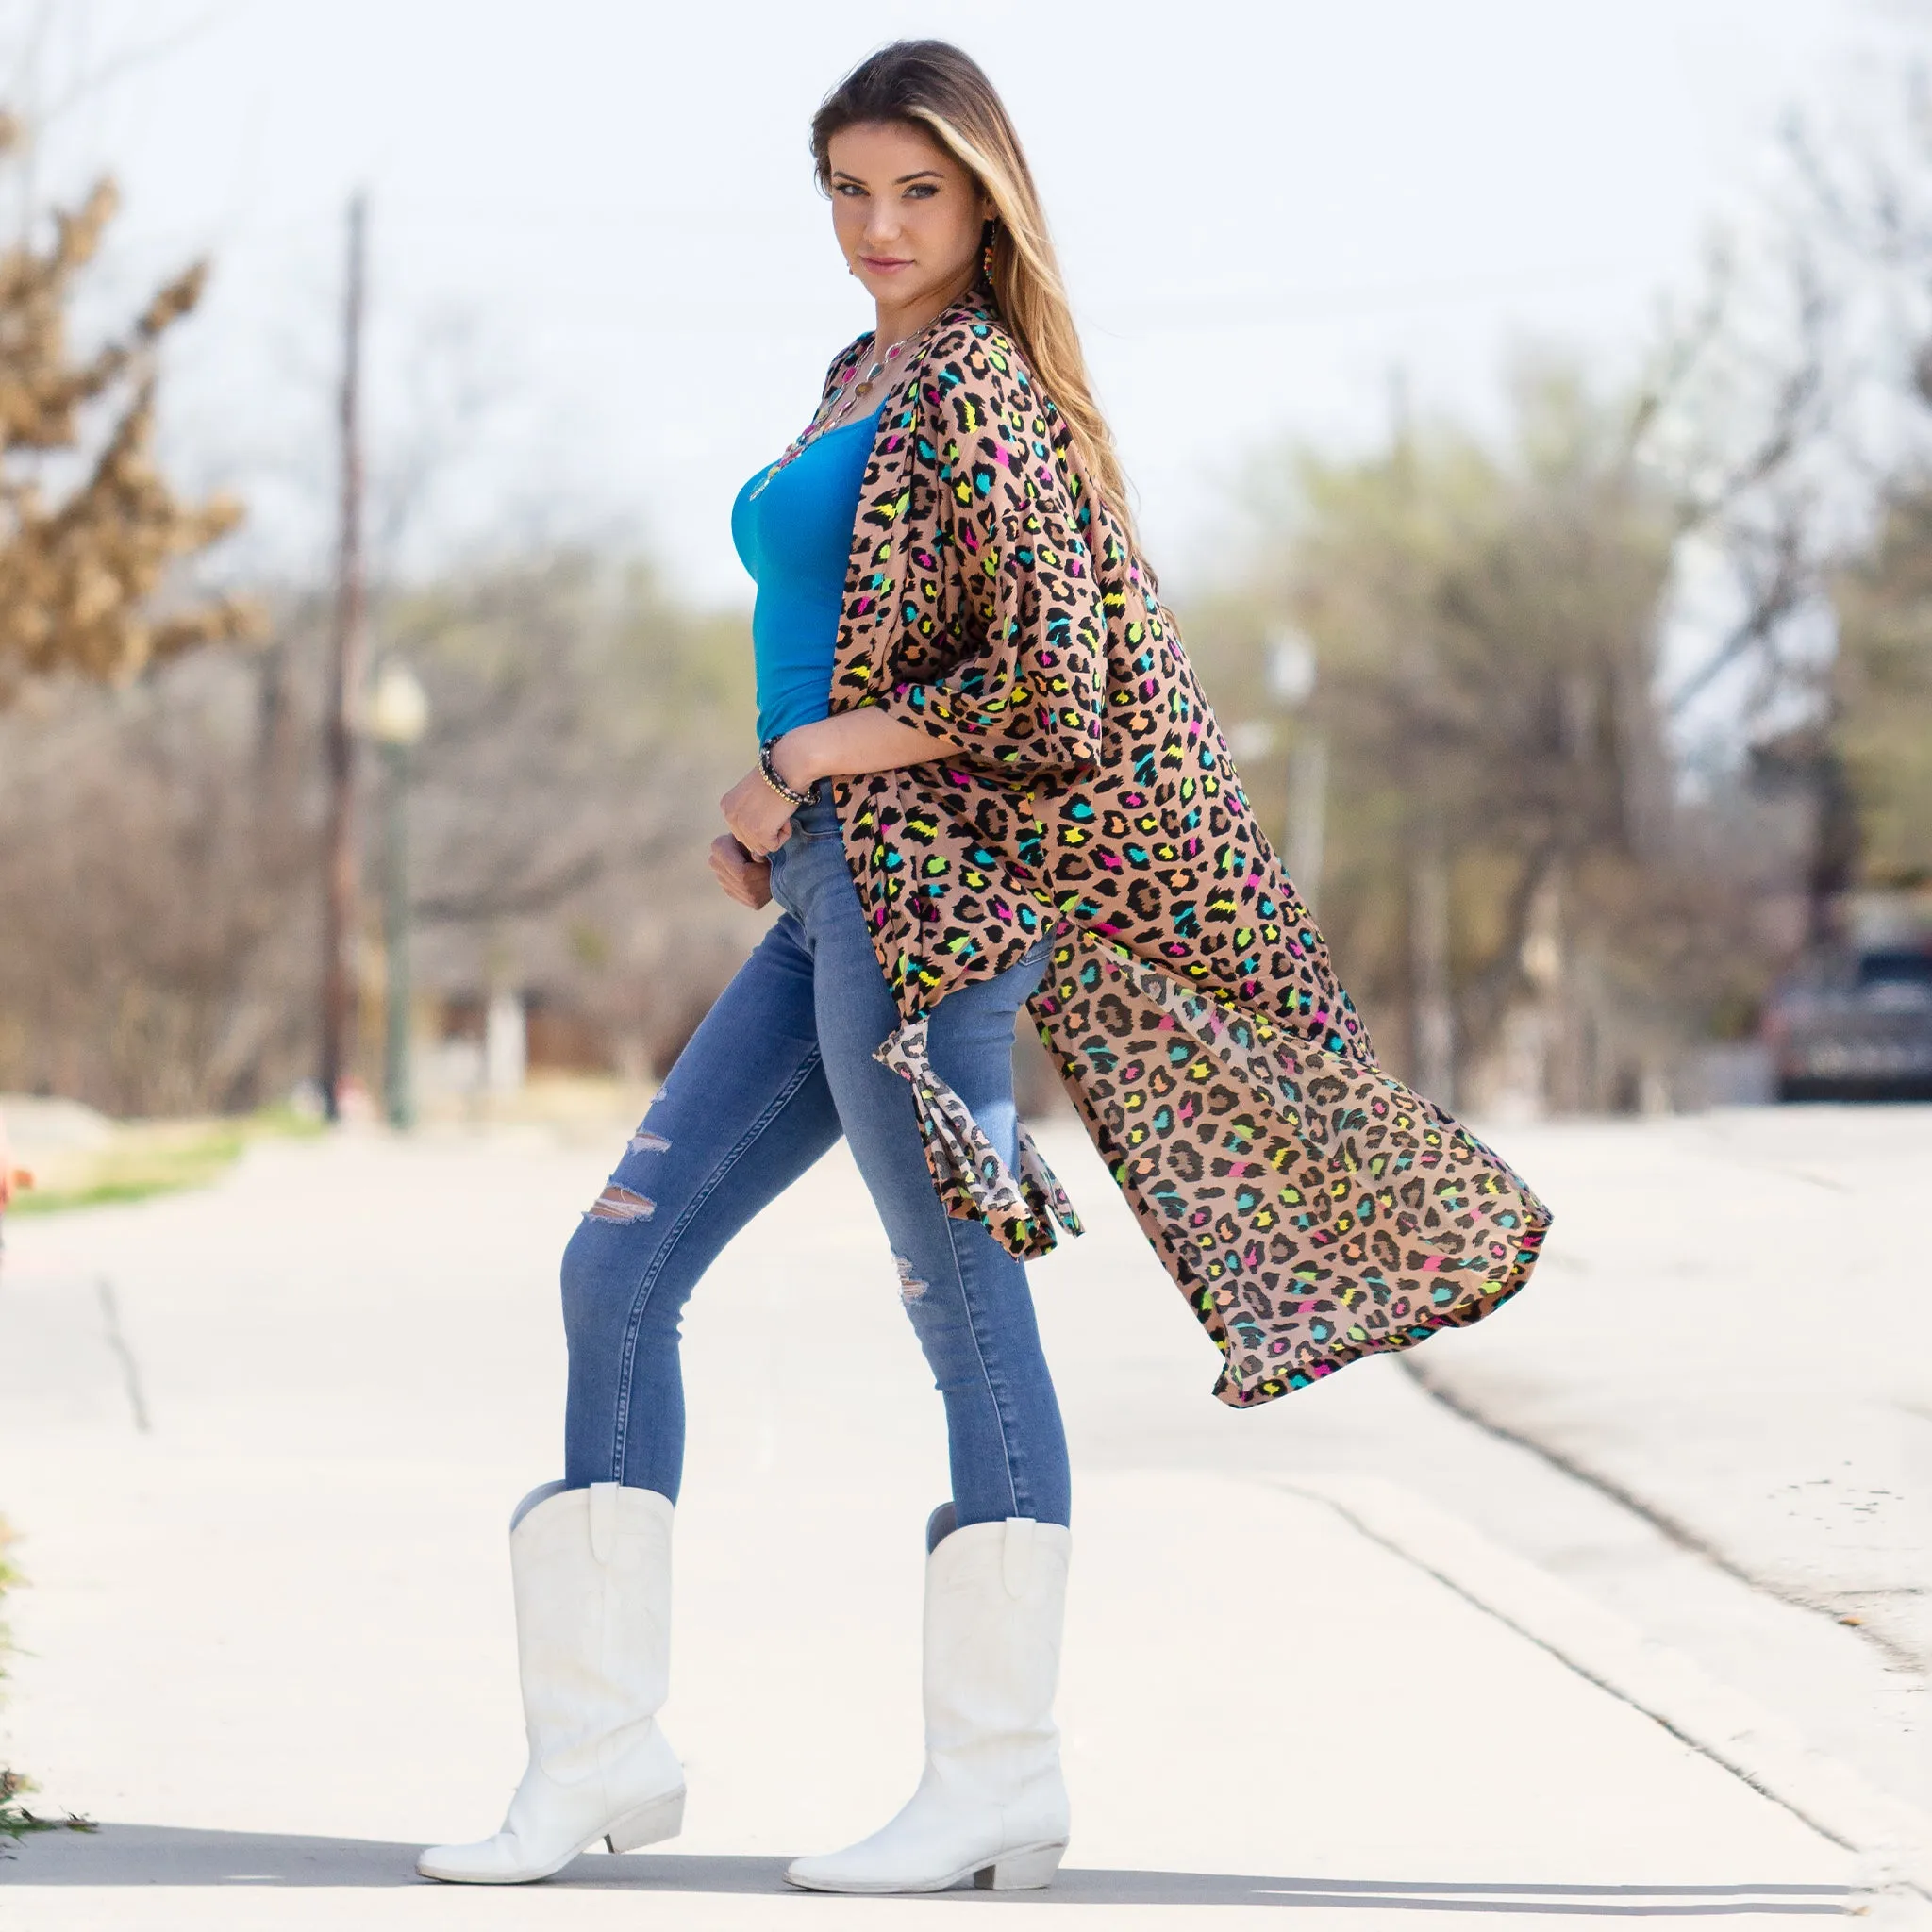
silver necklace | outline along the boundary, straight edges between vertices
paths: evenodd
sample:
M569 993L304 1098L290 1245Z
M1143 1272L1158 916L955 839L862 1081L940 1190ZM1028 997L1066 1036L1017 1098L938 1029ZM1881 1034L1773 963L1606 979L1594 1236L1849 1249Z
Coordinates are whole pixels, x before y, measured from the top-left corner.
M855 399L867 396L881 376L887 374L889 365L897 361L909 337L887 346L883 354L874 358L869 370L856 380L848 392L835 399L831 415L837 416L848 396Z
M824 434L843 425L837 420L848 399L864 397L891 363L897 359L910 336L890 345L880 357L874 358L870 369L847 391L836 392L817 424L815 434ZM807 437L771 466L751 491L752 500L756 499L780 469L813 438ZM850 420L858 420L855 412Z
M897 358L904 344L902 341L890 345L881 357L874 359L870 370L855 385L854 393L861 397L869 392L874 383L885 371L887 363Z

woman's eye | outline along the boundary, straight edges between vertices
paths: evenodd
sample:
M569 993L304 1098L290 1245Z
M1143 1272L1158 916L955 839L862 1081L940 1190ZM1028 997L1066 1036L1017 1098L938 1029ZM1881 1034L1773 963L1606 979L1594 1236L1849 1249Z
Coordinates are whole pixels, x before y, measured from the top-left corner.
M866 191L857 183L840 183L835 190L836 193L846 198L855 198L862 196Z
M937 184L920 183L911 185L907 191L907 198L923 200L932 198L938 192Z

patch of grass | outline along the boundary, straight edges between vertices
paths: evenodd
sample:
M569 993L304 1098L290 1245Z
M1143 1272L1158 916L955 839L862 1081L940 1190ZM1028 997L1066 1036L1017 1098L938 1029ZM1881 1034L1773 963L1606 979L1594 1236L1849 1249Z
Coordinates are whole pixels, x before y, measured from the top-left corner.
M43 1818L14 1802L22 1794L36 1789L31 1780L0 1765L0 1839L18 1840L29 1833L64 1829L92 1831L97 1828L92 1822L71 1812L59 1819ZM5 1559L5 1551L13 1534L4 1519L0 1519L0 1598L19 1580L18 1574ZM5 1656L10 1646L8 1633L4 1624L0 1624L0 1678L6 1677ZM0 1857L11 1855L0 1850Z
M61 1830L92 1832L99 1828L92 1820L72 1812L58 1818L43 1817L14 1802L20 1794L38 1789L31 1780L0 1766L0 1839L10 1839L17 1841L29 1834ZM0 1857L11 1857L10 1853L0 1849Z
M46 1163L36 1186L16 1193L10 1212L25 1217L138 1201L211 1183L227 1171L252 1141L266 1138L305 1138L324 1132L323 1124L288 1108L275 1108L237 1119L119 1124L107 1144L65 1154Z

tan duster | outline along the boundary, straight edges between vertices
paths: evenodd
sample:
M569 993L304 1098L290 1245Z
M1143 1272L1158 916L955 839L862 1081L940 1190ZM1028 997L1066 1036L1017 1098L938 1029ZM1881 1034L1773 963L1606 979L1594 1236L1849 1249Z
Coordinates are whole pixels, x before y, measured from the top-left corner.
M871 705L952 743L930 762L838 782L834 793L849 863L903 1025L877 1056L913 1084L931 1173L950 1213L981 1220L1012 1254L1038 1257L1078 1219L1024 1133L1014 1174L927 1060L926 1018L949 991L1013 965L1044 930L1058 941L1031 1012L1089 1131L1158 1255L1225 1358L1214 1393L1235 1407L1266 1402L1371 1352L1403 1347L1484 1316L1524 1286L1549 1222L1548 1210L1501 1159L1441 1110L1382 1072L1312 920L1254 820L1221 733L1147 571L1080 475L1064 424L980 291L938 319L911 347L882 413L857 509L831 708ZM806 446L838 406L872 341L866 337L834 361Z

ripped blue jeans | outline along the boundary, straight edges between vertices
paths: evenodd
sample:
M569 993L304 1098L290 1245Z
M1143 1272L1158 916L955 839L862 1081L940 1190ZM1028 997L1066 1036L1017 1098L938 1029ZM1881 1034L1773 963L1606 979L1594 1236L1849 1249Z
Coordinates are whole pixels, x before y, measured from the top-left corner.
M572 1487L616 1480L678 1498L685 1438L679 1337L682 1310L702 1274L740 1228L845 1137L883 1223L901 1297L944 1402L956 1520L961 1525L1019 1516L1067 1524L1071 1485L1061 1419L1039 1337L1024 1269L977 1223L946 1215L925 1167L910 1087L872 1057L899 1021L868 935L829 801L797 812L791 836L773 857L773 892L783 913L711 1008L672 1070L609 1181L566 1247L561 1273L569 1353L565 1480ZM1010 1168L1016 1158L1011 1053L1017 1013L1044 973L1050 941L1044 938L1018 966L949 994L934 1010L928 1042L934 1072L960 1096Z

